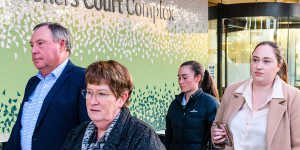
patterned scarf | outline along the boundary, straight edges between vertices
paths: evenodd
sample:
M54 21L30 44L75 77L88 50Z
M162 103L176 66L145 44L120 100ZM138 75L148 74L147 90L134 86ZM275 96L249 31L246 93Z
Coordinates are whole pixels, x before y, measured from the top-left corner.
M109 127L104 133L103 137L98 141L97 142L97 137L98 133L97 132L97 128L93 122L91 121L88 125L85 132L82 142L82 150L103 150L103 148L109 136L120 115L120 111L118 114L112 122Z

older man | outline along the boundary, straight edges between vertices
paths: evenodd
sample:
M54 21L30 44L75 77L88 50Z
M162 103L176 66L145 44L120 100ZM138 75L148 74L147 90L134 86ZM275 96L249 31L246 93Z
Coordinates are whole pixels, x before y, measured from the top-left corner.
M59 24L47 22L39 24L33 29L34 32L30 41L30 44L32 48L32 62L39 72L29 80L26 86L23 101L21 105L18 117L13 129L10 137L4 148L6 150L56 150L60 148L64 141L67 134L70 130L84 121L89 120L87 115L84 97L80 95L81 90L85 88L84 74L85 70L72 64L68 58L71 51L71 41L69 31L64 27Z

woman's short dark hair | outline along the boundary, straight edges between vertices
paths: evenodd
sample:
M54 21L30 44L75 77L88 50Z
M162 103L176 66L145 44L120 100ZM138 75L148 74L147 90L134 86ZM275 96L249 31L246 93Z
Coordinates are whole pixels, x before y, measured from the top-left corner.
M114 95L118 98L120 97L123 92L128 92L128 98L125 103L125 106L129 106L129 99L131 95L133 88L133 82L130 74L127 68L118 62L113 60L109 60L107 61L97 61L89 65L87 69L85 74L85 78L86 84L92 84L99 85L103 83L104 83L108 84Z

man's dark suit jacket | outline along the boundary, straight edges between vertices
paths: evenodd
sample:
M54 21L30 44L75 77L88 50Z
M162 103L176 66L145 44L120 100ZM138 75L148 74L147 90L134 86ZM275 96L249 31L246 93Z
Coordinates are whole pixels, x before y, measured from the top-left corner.
M59 150L63 143L69 131L74 128L82 122L89 120L87 115L85 102L85 98L80 94L81 90L85 88L85 69L78 67L74 65L69 61L66 66L62 73L53 86L44 100L34 131L32 139L32 150ZM35 89L38 84L40 80L38 77L34 76L28 82L26 86L24 96L19 112L16 122L14 126L8 142L5 145L4 150L21 150L20 141L20 129L22 128L21 123L24 102L28 101L29 97Z

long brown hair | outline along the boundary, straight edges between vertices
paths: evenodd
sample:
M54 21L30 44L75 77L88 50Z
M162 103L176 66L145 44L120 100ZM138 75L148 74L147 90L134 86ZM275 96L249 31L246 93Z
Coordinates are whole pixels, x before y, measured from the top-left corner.
M201 80L198 85L199 88L202 88L203 91L209 94L210 94L215 97L219 100L219 94L212 77L209 72L205 69L204 68L199 62L192 60L191 61L187 61L181 64L180 67L185 66L190 66L191 70L193 71L195 76L199 75L201 76Z
M268 46L272 47L274 53L278 63L279 64L281 65L280 69L277 74L278 74L278 75L281 79L287 83L288 83L288 69L286 61L282 54L280 47L274 42L270 41L264 41L262 42L257 45L256 46L252 53L253 56L254 51L260 46L264 45L268 45Z

